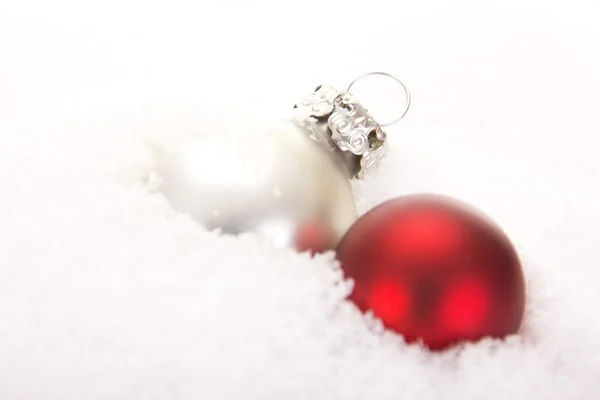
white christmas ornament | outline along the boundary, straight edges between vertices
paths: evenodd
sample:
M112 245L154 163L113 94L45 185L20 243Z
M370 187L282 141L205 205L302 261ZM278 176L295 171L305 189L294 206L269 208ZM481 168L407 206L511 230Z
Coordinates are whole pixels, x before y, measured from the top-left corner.
M268 238L278 247L292 247L300 250L323 251L334 248L357 217L356 209L349 178L360 177L375 167L384 155L386 148L386 135L382 128L349 91L354 81L345 92L323 84L295 105L293 116L263 133L250 132L231 138L221 132L208 132L195 138L173 141L169 146L157 147L153 149L151 173L158 178L157 190L162 193L176 210L188 214L209 229L219 229L228 234L255 232ZM401 81L407 95L406 112L410 103L410 96Z
M272 239L275 245L295 247L301 249L323 250L333 247L357 217L352 191L344 170L324 148L309 138L301 128L291 122L285 121L263 134L250 134L245 138L232 141L226 136L203 136L173 144L170 150L163 148L154 150L153 169L159 179L158 189L178 211L187 213L208 228L220 228L224 233L236 234L246 232L255 232Z

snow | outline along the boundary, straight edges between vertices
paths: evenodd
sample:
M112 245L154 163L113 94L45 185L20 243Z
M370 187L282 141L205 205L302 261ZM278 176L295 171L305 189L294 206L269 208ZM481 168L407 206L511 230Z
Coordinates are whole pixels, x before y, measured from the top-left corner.
M594 20L600 15L597 2L573 1L563 4L546 1L327 2L271 3L264 2L178 3L103 2L99 5L66 1L0 4L0 334L0 399L511 399L594 399L600 392L600 342L598 246L600 168L596 156L600 138L596 108L600 101L600 30ZM484 341L435 355L382 329L377 321L363 316L343 300L348 290L331 253L316 257L273 248L253 236L225 237L206 231L142 184L145 142L201 132L247 135L286 115L295 99L320 83L344 85L356 75L373 69L395 73L411 87L414 105L404 121L389 130L391 153L375 174L354 186L360 213L394 196L418 192L437 192L462 198L494 218L513 240L523 260L528 288L528 306L522 334L503 341ZM366 80L360 88L379 113L389 115L397 108L396 86L369 90Z

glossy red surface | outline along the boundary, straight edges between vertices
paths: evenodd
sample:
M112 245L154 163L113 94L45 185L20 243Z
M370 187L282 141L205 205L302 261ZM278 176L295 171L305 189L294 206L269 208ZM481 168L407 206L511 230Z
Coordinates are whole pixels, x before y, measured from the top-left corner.
M487 336L501 337L518 332L523 317L525 298L525 286L520 261L509 239L493 222L462 203L442 196L413 195L400 198L382 204L360 218L347 233L338 246L337 255L345 275L356 282L350 298L362 311L372 310L383 322L386 327L402 334L409 343L421 339L430 349L442 349L464 340L476 340Z

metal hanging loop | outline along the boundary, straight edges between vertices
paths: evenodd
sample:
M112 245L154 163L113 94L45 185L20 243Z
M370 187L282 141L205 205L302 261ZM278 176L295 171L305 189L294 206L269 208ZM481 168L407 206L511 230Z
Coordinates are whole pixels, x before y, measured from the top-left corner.
M404 118L410 107L411 103L411 95L409 90L407 86L399 79L388 73L382 72L368 72L357 77L350 83L344 93L350 93L351 87L359 81L370 76L379 75L388 77L392 79L401 85L405 93L406 99L406 103L400 116L393 120L389 122L378 124L382 127L386 127L391 126L397 123Z

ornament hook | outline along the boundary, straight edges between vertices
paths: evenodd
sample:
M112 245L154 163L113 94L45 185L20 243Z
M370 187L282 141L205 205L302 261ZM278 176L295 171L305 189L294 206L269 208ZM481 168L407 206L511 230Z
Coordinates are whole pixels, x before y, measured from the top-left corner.
M410 107L411 103L411 95L409 90L407 86L399 79L388 73L384 72L368 72L357 77L349 84L344 93L350 93L351 87L359 81L370 76L378 75L385 76L394 80L399 83L402 87L405 93L406 99L406 103L404 108L400 116L390 122L378 124L382 127L386 127L391 126L397 123L404 118L408 111Z

